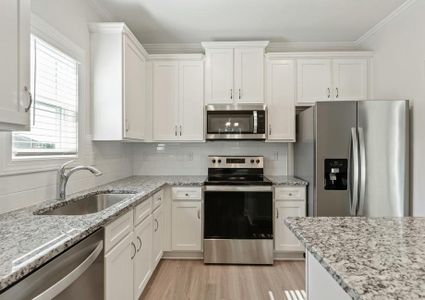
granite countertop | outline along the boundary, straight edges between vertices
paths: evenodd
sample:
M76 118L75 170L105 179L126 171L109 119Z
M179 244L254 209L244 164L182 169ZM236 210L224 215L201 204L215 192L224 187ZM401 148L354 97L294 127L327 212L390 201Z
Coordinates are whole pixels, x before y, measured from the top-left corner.
M352 299L386 299L425 299L425 218L406 217L402 218L328 217L319 217L317 218L289 218L284 221L290 229L304 245L309 252L315 257Z
M273 182L274 185L279 186L279 185L284 186L307 186L308 184L308 182L298 178L290 176L279 176L269 175L265 175L269 180Z
M40 204L0 215L0 292L32 271L103 226L109 223L149 197L167 184L174 186L182 185L199 186L203 185L206 176L137 176L127 178L104 185L79 193L74 194L62 201L54 200L46 201ZM107 191L131 193L128 198L98 213L79 216L64 216L36 215L33 213L49 210L55 207L61 206L71 201L75 201L88 194L93 194Z
M206 176L133 176L71 195L64 201L51 200L32 206L0 215L0 292L34 270L103 226L111 222L146 199L166 185L177 186L183 185L202 186L206 180ZM79 216L37 215L33 213L40 213L64 205L69 202L76 201L89 194L95 194L100 192L116 192L129 193L129 197L122 201L108 208L97 213ZM292 177L280 176L267 176L275 185L302 185L303 181Z

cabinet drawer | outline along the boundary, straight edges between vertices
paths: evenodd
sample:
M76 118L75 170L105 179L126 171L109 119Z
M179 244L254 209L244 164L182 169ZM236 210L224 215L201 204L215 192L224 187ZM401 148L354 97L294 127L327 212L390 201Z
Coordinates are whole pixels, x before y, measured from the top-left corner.
M134 208L134 225L137 225L147 217L149 216L152 210L152 197L149 198Z
M158 192L153 195L153 210L154 210L160 206L163 202L164 193L162 189L161 191Z
M172 188L172 196L173 200L201 200L201 188L185 187L180 187L178 188Z
M127 213L105 227L105 253L111 249L121 240L133 231L133 209Z
M278 200L295 200L293 199L301 200L305 200L305 187L278 187L276 188L275 189L275 199Z

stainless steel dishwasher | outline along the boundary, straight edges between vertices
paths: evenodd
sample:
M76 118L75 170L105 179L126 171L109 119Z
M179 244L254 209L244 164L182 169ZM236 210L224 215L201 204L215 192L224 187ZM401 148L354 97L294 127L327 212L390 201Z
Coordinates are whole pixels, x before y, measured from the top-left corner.
M54 299L62 300L75 299L104 299L104 241L103 243L104 232L102 228L50 261L27 276L0 294L0 300L9 299L17 300L22 299L31 299L35 300Z

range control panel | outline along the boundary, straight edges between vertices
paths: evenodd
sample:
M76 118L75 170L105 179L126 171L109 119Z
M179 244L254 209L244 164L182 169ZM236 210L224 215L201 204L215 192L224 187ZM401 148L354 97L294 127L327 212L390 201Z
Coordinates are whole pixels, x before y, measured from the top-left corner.
M347 190L348 163L348 159L325 159L324 164L324 186L325 190Z
M234 169L243 168L264 168L264 156L208 156L208 168L230 168Z

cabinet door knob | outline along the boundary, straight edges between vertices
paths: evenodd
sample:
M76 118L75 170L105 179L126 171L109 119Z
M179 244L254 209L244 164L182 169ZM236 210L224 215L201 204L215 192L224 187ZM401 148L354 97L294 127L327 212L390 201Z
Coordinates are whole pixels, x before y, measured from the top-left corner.
M25 86L24 89L24 91L28 94L29 98L29 103L27 107L25 108L25 112L28 112L30 109L32 105L33 101L32 94L27 86Z
M278 220L279 216L279 211L280 210L276 209L276 217Z
M330 98L331 94L331 92L330 88L327 88L328 92L328 98Z
M238 98L241 99L241 89L239 89L238 92L239 93Z
M201 218L200 213L200 209L198 209L197 214L198 219L200 219Z
M177 133L177 125L175 125L175 136L179 135Z
M154 219L155 223L156 223L156 227L154 231L157 232L159 228L159 223L157 219Z
M339 98L339 90L337 86L336 91L336 98Z
M232 101L233 97L233 89L230 89L230 98Z

